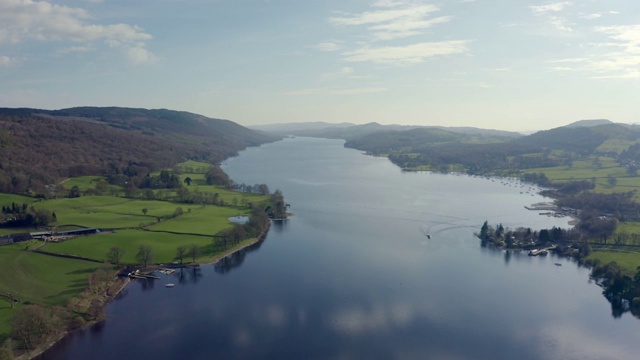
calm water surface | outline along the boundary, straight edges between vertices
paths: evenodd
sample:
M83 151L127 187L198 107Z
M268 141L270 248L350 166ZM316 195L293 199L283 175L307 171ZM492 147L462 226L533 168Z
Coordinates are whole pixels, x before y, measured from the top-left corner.
M267 183L272 190L281 189L295 214L287 223L273 225L265 241L218 264L205 266L198 272L189 271L151 283L136 282L127 287L123 296L107 307L108 321L89 330L76 333L47 353L46 359L364 359L637 359L640 353L640 322L628 314L616 319L600 288L589 281L588 271L567 260L554 257L530 257L523 253L508 253L482 248L473 234L485 220L511 227L566 227L568 219L543 217L523 206L546 200L519 183L463 176L403 172L385 159L366 156L357 151L343 148L343 141L297 138L250 149L227 161L223 168L237 183ZM165 282L176 282L175 288L164 288Z

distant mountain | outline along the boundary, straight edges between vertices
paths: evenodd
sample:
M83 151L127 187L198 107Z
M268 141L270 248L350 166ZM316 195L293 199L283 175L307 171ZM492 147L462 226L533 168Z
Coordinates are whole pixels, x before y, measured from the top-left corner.
M606 122L600 125L586 126L561 127L520 137L480 135L458 133L448 129L424 128L401 131L382 131L346 141L346 146L376 154L387 154L391 161L404 168L427 168L448 171L453 168L462 169L474 173L489 173L495 170L540 168L568 164L577 159L581 159L597 154L604 155L620 154L629 157L640 152L635 150L640 147L640 127Z
M611 121L606 119L592 119L590 120L580 120L572 123L565 126L564 127L568 128L585 127L589 127L601 125L615 124Z
M517 140L517 143L522 146L536 146L542 148L571 151L582 153L592 153L601 145L606 141L610 139L635 140L640 136L640 132L632 130L628 125L620 124L616 124L605 120L603 124L597 125L571 126L565 126L549 130L541 131ZM591 124L588 122L578 122L576 123Z
M486 129L471 127L451 127L435 126L433 127L456 133L471 135L492 136L510 138L519 138L523 136L523 134L516 132L506 131L502 130Z
M2 151L0 162L0 192L23 192L28 189L41 189L44 185L56 183L69 176L88 175L99 175L121 171L128 176L144 176L147 172L170 167L179 162L191 159L217 163L245 148L277 140L274 136L259 133L227 120L214 119L192 113L162 109L153 110L113 107L77 107L68 109L54 110L0 108L0 147Z
M386 153L396 151L420 151L425 148L442 145L463 144L500 143L516 138L517 134L506 132L468 128L424 127L405 130L390 130L378 131L362 136L348 139L345 146L355 148L374 153Z
M348 123L338 123L316 122L298 122L296 123L279 123L275 124L259 125L249 126L250 129L271 133L275 133L283 135L292 135L291 132L305 131L312 130L321 130L329 128L342 128L354 126L356 124Z
M417 129L439 129L460 134L484 136L493 136L515 138L522 136L522 134L513 132L466 127L423 126L419 125L384 125L374 122L358 125L347 123L334 124L322 122L304 123L276 124L250 127L253 129L264 131L280 135L290 135L329 138L336 138L348 140L354 140L377 132L392 131L407 131Z

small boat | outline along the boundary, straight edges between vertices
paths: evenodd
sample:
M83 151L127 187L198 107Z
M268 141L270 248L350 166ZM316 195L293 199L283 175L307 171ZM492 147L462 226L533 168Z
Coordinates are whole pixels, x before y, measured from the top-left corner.
M165 286L166 287L170 288L175 286L176 285L172 283L169 283L165 284Z
M426 234L427 238L430 239L431 239L431 234Z
M556 266L562 266L562 264L560 263L555 263Z

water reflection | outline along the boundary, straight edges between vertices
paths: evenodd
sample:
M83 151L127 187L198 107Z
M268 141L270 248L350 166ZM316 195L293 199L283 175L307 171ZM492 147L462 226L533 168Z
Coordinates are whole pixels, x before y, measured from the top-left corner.
M504 252L504 261L505 265L509 265L509 263L511 259L511 251L508 250Z
M283 233L287 228L289 220L272 220L271 222L271 226L270 231L274 231L278 233Z
M153 290L155 282L155 280L154 279L150 279L146 278L148 279L138 279L135 281L140 281L142 290L145 291Z
M225 274L229 272L233 269L240 267L244 261L247 254L256 251L263 245L264 239L231 254L221 259L214 264L214 268L215 272L221 274Z
M202 272L200 266L184 266L186 267L181 267L177 269L177 271L172 275L178 279L178 283L183 285L188 283L192 283L194 284L198 282L203 277Z

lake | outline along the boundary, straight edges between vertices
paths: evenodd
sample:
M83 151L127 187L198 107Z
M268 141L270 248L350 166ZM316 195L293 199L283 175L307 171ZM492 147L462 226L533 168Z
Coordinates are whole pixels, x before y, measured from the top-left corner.
M616 319L600 288L589 280L588 270L563 257L529 257L525 252L505 252L482 247L474 234L485 220L508 227L566 227L570 219L541 216L523 206L545 201L532 187L512 180L402 171L386 159L373 157L343 147L344 141L306 138L294 138L246 150L222 166L234 181L247 184L266 183L272 190L281 189L293 215L287 222L274 223L264 241L217 264L202 266L199 271L187 270L154 282L134 282L106 308L107 321L84 331L74 333L44 355L46 359L128 359L133 358L182 359L634 359L640 354L640 322L628 313ZM164 288L166 282L176 283L175 288Z

